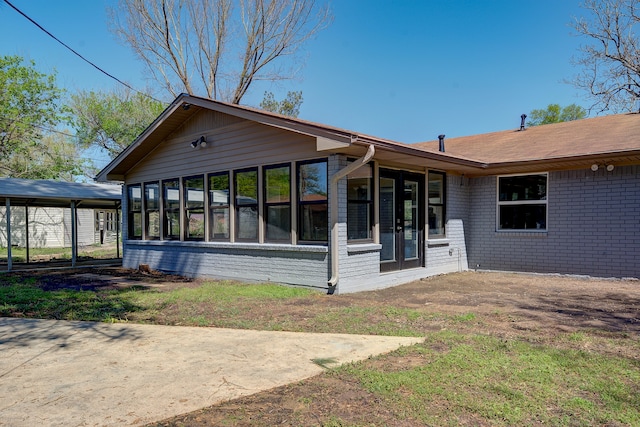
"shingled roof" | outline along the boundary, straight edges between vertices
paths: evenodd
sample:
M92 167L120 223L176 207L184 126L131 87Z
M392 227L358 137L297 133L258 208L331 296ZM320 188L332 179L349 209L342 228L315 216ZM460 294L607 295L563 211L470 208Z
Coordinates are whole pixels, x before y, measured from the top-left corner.
M599 162L608 162L615 165L632 164L640 164L640 114L636 113L603 116L561 123L530 127L523 130L513 130L445 139L445 153L477 161L487 164L486 172L497 173L520 170L551 169L582 167ZM438 152L439 140L413 144L417 147L432 152Z

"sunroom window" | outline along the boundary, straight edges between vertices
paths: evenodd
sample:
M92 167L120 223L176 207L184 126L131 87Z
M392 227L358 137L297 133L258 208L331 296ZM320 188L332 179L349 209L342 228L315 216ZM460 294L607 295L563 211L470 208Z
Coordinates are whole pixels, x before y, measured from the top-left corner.
M210 240L229 240L230 221L229 214L229 172L209 174L209 216L210 220L209 233Z
M153 182L144 184L144 198L145 220L145 239L160 239L160 207L159 182Z
M445 174L441 172L428 172L428 221L429 229L428 234L429 238L445 238Z
M163 206L164 210L163 227L163 238L171 240L180 240L180 192L179 179L171 179L162 181L163 193Z
M141 184L136 185L129 185L128 190L128 239L142 239L142 195Z
M531 231L547 229L547 196L548 174L544 174L509 176L498 177L498 230L524 230Z
M289 165L277 165L264 168L264 206L266 229L266 241L281 242L287 242L291 240L291 177Z
M204 197L204 177L201 175L183 179L185 207L185 226L186 234L185 238L189 240L204 240L205 232L205 215L204 210L205 206Z
M347 176L347 237L349 241L368 240L372 239L373 201L373 182L372 165L366 164Z
M258 241L258 172L257 168L235 171L235 179L234 186L235 190L236 230L236 239L243 241Z
M318 242L316 241L325 242L328 240L328 214L327 191L327 160L298 163L298 193L299 197L298 212L298 236L300 241Z

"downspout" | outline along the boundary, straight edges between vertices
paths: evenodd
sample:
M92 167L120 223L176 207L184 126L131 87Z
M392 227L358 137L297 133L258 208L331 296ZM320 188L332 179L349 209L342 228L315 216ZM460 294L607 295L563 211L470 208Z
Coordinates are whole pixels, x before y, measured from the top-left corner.
M330 216L331 226L331 277L328 282L329 288L329 294L333 294L337 285L339 276L338 269L339 244L338 231L338 181L342 178L365 165L372 159L375 153L375 147L370 144L365 155L332 175L330 179L330 200L331 212Z

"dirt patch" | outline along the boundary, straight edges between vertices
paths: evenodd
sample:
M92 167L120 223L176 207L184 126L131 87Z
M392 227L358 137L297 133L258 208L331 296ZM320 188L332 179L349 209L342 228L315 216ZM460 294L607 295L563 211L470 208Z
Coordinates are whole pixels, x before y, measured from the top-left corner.
M366 295L355 295L354 298L382 297L389 304L416 308L425 307L436 312L481 315L497 328L516 329L546 329L559 330L598 329L613 332L640 332L640 281L632 279L620 280L548 275L468 272L430 278Z
M181 276L165 274L157 271L144 271L119 267L97 267L89 269L84 268L52 270L32 270L6 273L4 277L8 279L15 277L28 278L35 281L37 285L44 290L51 291L59 289L94 291L101 290L123 289L132 287L153 288L166 291L186 287L196 287L202 284L202 280L186 278Z
M304 330L306 321L319 314L346 307L365 309L375 307L414 311L420 314L412 321L411 328L427 336L432 332L447 329L499 337L505 340L516 339L542 344L561 345L580 349L591 344L589 340L570 342L571 333L608 338L599 342L598 352L632 359L640 362L637 343L640 336L640 280L608 280L566 276L467 272L434 277L383 290L344 295L323 295L287 302L264 300L258 310L249 310L241 315L251 320L269 321L281 316ZM311 379L218 405L156 424L162 426L250 425L255 426L292 425L370 425L405 426L418 425L415 421L396 413L348 376L329 372ZM160 292L186 286L197 287L203 282L158 273L112 268L87 271L68 271L57 273L38 273L37 282L46 289L60 288L88 289L99 287L141 286L152 287ZM366 361L372 367L386 371L402 370L431 363L424 356L415 353L404 355L394 354ZM444 423L463 425L488 425L485 420L473 414L465 414ZM622 353L614 340L631 339L636 343ZM158 314L155 323L172 323ZM371 317L370 322L379 321Z
M502 337L506 340L517 338L537 343L555 343L559 336L584 331L613 338L630 336L637 341L640 331L640 280L608 280L561 276L469 272L434 277L383 290L346 295L336 295L318 299L315 307L360 307L383 306L411 309L434 315L421 326L426 336L430 331L452 327L451 322L441 319L459 316L463 320L456 327L470 332ZM301 425L359 425L411 426L420 424L394 411L349 377L330 372L305 381L218 405L156 424L160 426L199 426L222 425L244 426ZM405 356L391 355L365 362L368 367L388 371L408 369L430 363L424 356L410 354ZM442 422L448 424L475 426L491 425L475 414L462 414ZM299 303L277 308L297 316L299 323L314 310L314 306ZM638 353L619 354L619 348L598 348L600 353L627 357L640 361ZM435 402L445 408L448 402Z

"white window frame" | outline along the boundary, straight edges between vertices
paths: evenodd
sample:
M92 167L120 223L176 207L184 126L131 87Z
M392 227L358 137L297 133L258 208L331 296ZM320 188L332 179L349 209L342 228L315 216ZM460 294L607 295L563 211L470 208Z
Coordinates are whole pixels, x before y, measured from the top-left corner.
M549 183L549 172L538 172L536 173L527 173L503 175L496 176L496 204L495 229L497 232L536 233L546 233L548 230L548 217L549 213L548 204L549 192L550 188ZM518 177L519 176L544 176L546 179L546 197L542 200L528 200L506 201L500 201L500 178ZM519 229L504 229L500 228L500 207L503 206L530 205L540 205L545 204L545 227L540 229L534 228L529 229L525 228Z

